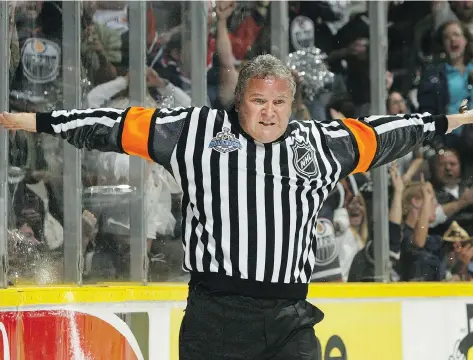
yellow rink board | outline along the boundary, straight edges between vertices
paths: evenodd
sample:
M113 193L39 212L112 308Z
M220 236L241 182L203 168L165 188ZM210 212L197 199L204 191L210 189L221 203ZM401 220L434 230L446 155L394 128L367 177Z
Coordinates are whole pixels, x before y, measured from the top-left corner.
M320 342L323 358L340 358L339 348L332 348L329 343L335 337L340 340L352 360L364 359L369 360L379 359L379 354L383 354L383 360L402 360L402 308L401 299L450 298L464 298L473 297L473 283L406 283L384 284L366 283L360 284L350 283L310 284L308 296L325 314L325 320L315 326L316 334ZM188 289L185 283L165 283L144 285L129 283L109 283L81 287L70 285L41 287L25 286L0 289L0 307L19 307L31 305L58 305L78 303L115 303L131 301L186 301ZM170 309L170 360L178 360L178 344L179 328L182 320L184 303ZM342 307L337 300L356 300L344 302Z
M24 306L42 304L95 303L103 303L133 301L186 301L188 289L185 283L155 283L145 286L135 283L108 283L104 284L81 286L68 285L40 287L26 286L0 289L0 307L24 305ZM405 283L383 284L366 283L360 284L353 283L311 284L309 288L308 299L373 299L386 298L393 299L400 298L473 297L473 283L466 282L464 283Z

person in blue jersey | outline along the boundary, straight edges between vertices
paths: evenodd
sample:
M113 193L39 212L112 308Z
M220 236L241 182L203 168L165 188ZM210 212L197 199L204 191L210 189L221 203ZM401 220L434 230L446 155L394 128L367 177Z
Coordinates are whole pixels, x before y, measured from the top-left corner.
M107 108L36 113L0 114L0 123L7 129L46 133L60 137L79 148L118 152L140 157L160 163L173 175L182 190L182 216L183 268L190 273L189 295L180 333L180 359L256 359L313 360L321 358L313 326L323 319L323 312L306 300L312 271L316 263L316 222L319 211L337 182L351 174L360 173L402 157L425 141L452 131L463 124L473 123L473 114L439 115L419 114L339 119L330 122L289 120L296 87L292 72L283 62L270 55L261 55L249 61L240 71L235 93L235 107L228 111L199 107L175 108L145 108L133 106L126 109Z

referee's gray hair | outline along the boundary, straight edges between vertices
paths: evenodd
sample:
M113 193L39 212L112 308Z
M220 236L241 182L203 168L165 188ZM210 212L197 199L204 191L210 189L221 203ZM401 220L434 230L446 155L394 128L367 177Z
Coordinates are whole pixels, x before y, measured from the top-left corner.
M290 70L283 62L272 55L268 54L260 55L250 60L240 71L235 91L235 98L238 103L242 98L248 84L249 80L253 78L264 79L268 77L272 77L287 81L292 92L293 99L296 91L296 85L294 77Z

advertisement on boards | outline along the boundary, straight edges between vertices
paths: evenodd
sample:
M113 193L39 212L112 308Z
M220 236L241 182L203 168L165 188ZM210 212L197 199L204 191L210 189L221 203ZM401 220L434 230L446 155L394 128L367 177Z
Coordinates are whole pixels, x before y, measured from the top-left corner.
M184 308L183 303L161 302L149 302L145 303L132 302L119 304L80 304L68 306L53 306L16 311L0 311L0 360L42 360L88 360L103 359L126 360L178 360L178 336ZM316 333L319 344L320 360L401 360L401 304L388 302L357 303L337 302L318 304L325 313L325 320L316 326Z
M404 301L402 305L403 360L417 360L421 359L438 360L473 360L473 300L439 300Z
M143 352L132 329L123 320L120 315L105 311L100 313L96 312L86 313L79 310L61 310L4 311L0 313L0 360L28 360L32 359L69 360L115 359L120 360L144 360Z

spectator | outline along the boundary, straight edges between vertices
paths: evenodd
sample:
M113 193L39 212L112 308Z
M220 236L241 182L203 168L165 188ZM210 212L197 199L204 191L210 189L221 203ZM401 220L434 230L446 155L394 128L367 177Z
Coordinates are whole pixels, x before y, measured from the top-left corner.
M347 201L346 208L348 212L350 225L346 232L337 236L337 242L340 250L339 254L343 277L344 282L348 280L349 270L354 257L359 250L365 247L365 246L368 241L369 232L368 231L368 216L365 203L362 195L358 193L353 195L350 200Z
M164 4L148 3L147 5L146 20L146 54L148 67L159 67L159 61L162 60L164 50L171 39L176 36L178 37L182 36L182 26L180 23L181 20L179 12L175 14L178 18L179 23L175 24L176 20L171 18L165 21L173 25L165 30L162 28L163 23L157 25L154 10L155 5L160 6L160 11L167 7L173 7L172 3ZM128 27L121 32L121 40L122 46L121 53L122 61L120 65L122 69L129 67L130 49L130 35ZM210 54L214 51L212 42L208 43ZM160 26L160 31L158 34L157 27ZM128 17L128 8L126 8L127 14ZM182 52L180 48L178 52Z
M448 222L443 225L439 225L433 232L439 234L443 234L451 221L457 221L468 233L473 233L473 190L469 187L469 183L462 180L462 173L460 157L457 151L452 149L444 149L441 153L437 154L434 160L433 165L434 181L437 199L442 206L442 213L439 220L440 223Z
M181 34L174 34L166 45L163 51L163 56L155 63L153 67L159 75L161 77L169 81L174 85L186 91L190 90L190 79L185 76L181 71L181 67L183 60Z
M413 51L416 33L412 31L416 23L423 17L428 14L431 6L429 2L415 1L393 1L388 3L388 43L389 55L387 59L387 66L393 75L393 82L391 90L399 91L402 95L407 95L415 84L416 78L416 73L412 69L412 62L414 59L411 55Z
M191 77L190 70L190 63L192 60L190 38L184 37L178 32L179 28L173 28L167 35L167 41L163 41L159 52L154 57L150 56L152 59L149 66L156 70L159 75L185 91L190 92ZM209 71L213 66L213 62L216 49L216 41L213 28L213 17L212 8L210 7L207 14L207 26L208 30L207 37L207 54L206 61L207 67L205 71ZM124 34L128 36L128 33Z
M471 99L472 94L471 89L471 81L473 74L473 65L471 62L473 55L473 48L472 37L468 31L462 24L457 21L449 21L440 27L438 33L438 38L442 45L441 48L446 57L445 60L429 65L423 72L418 94L419 108L419 112L441 113L450 114L458 112L461 104L464 99ZM447 137L447 145L452 145L458 142L458 138L461 134L462 130L460 129Z
M413 180L419 181L421 173L425 175L427 171L428 163L424 158L424 148L422 147L398 160L397 159L396 163L399 168L401 174L404 182L406 184L410 183Z
M438 49L438 44L436 44L436 35L440 26L449 21L458 20L451 9L448 1L444 1L430 1L430 13L416 23L413 29L413 51L411 51L411 66L417 69L422 68L423 65L431 63L436 58L440 55L436 53Z
M414 36L413 47L410 52L409 61L410 72L413 76L414 82L414 86L418 88L421 79L420 75L423 71L424 67L430 68L434 67L436 62L445 60L445 52L439 52L439 40L441 43L443 39L439 39L439 28L447 22L460 22L469 17L468 12L457 11L463 7L462 1L442 1L430 1L430 13L423 18L416 24L411 32ZM419 105L416 99L418 89L412 89L409 94L410 100L418 109ZM456 11L460 16L455 15ZM469 26L464 23L468 29ZM466 5L467 9L470 6ZM455 9L455 12L451 9Z
M370 113L370 75L369 52L369 19L366 13L354 15L346 25L338 31L335 39L333 51L329 53L327 60L333 71L342 72L346 72L346 86L352 100L355 105L357 116L363 116ZM386 71L386 84L388 88L392 84L392 74ZM346 64L346 71L340 64Z
M55 196L51 184L43 172L29 172L18 184L13 195L13 209L16 219L16 227L21 231L22 228L31 229L27 231L38 243L42 244L45 250L58 252L62 251L64 238L63 229L63 219L62 208L59 204ZM94 242L96 233L95 230L96 220L94 216L88 211L84 209L83 216L83 244L85 248L89 242Z
M242 18L231 32L230 38L232 45L232 51L237 61L241 62L265 52L269 52L267 46L267 42L261 40L266 38L270 27L268 22L270 1L256 1L250 9Z
M218 101L217 108L230 109L234 104L234 94L238 76L238 71L235 66L235 59L232 50L232 46L227 27L227 23L236 5L236 2L219 1L216 6L217 22L217 31L216 46L219 64L219 76L220 76L218 88L219 88Z
M104 25L93 22L92 11L94 10L90 6L84 8L83 14L81 20L82 30L81 51L82 63L87 72L87 77L93 86L109 81L116 77L117 73L116 66L122 62L122 41L119 32Z
M13 210L16 217L18 226L25 221L32 229L36 238L41 242L47 245L49 249L54 250L60 248L63 242L63 236L62 227L63 219L62 208L59 204L52 189L51 183L38 172L28 172L25 177L18 185L13 198Z
M402 95L398 92L392 91L388 96L388 98L386 102L386 106L388 114L394 115L399 114L409 114L410 112L406 104L406 101Z
M403 238L401 244L400 275L402 281L443 281L446 277L446 266L445 262L446 250L442 245L442 240L440 235L428 235L429 224L435 221L436 216L435 211L437 206L437 202L432 185L422 180L420 183L413 183L407 186L403 195L403 208L404 224Z
M146 101L150 106L154 107L158 106L155 99L151 97L150 91L157 90L161 97L166 99L172 103L165 106L179 106L188 107L191 103L190 97L182 90L168 81L160 77L153 69L149 67L146 73L146 80L147 86ZM91 90L87 96L89 106L93 108L98 108L109 102L113 99L117 103L121 100L128 101L129 78L128 73L124 76L121 76L109 82L100 85Z
M393 193L389 215L389 241L390 255L391 281L399 281L399 266L401 241L402 205L402 198L405 185L397 166L394 165L389 168L391 182L393 186ZM347 281L352 282L371 282L375 280L374 258L373 241L369 240L363 248L357 252L352 261L349 268L349 272L347 275Z
M445 244L447 254L446 256L447 272L446 279L449 281L469 281L472 277L468 267L472 264L473 256L473 240L465 230L459 226L457 222L454 221L443 237Z

